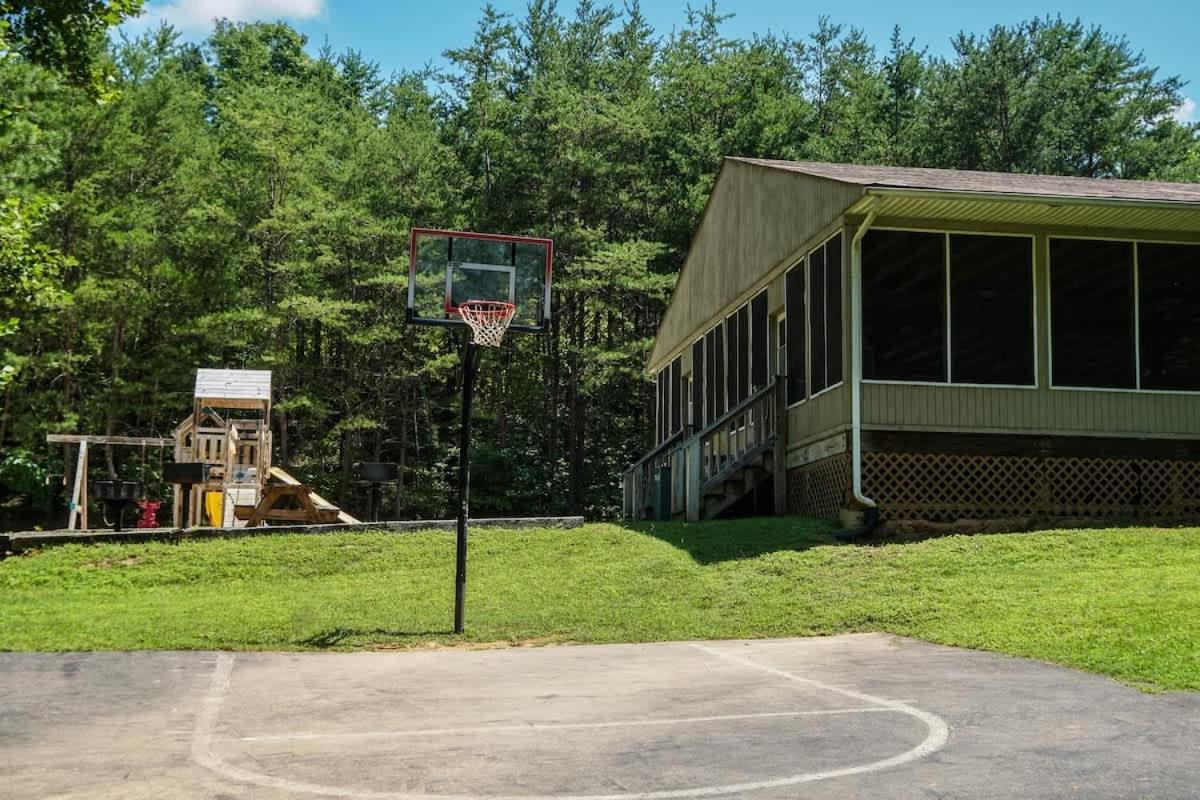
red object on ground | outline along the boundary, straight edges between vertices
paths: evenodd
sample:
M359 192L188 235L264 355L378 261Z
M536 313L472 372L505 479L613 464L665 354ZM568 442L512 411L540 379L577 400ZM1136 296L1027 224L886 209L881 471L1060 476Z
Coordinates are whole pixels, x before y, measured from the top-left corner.
M157 516L157 512L163 502L156 500L140 500L137 504L141 511L141 515L136 524L136 528L155 528L159 527Z

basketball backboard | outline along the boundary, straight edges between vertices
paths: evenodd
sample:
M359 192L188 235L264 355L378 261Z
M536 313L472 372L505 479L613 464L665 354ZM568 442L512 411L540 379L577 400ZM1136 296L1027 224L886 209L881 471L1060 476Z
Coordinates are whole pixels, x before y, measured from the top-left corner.
M407 313L409 321L420 324L466 326L458 312L459 304L468 301L499 301L513 304L515 311L509 330L544 332L549 328L553 249L552 240L520 236L415 228L411 231Z

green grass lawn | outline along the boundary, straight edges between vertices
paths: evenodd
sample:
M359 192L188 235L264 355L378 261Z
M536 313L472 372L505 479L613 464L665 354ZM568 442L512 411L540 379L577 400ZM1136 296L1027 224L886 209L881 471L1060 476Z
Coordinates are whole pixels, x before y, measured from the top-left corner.
M595 523L576 530L478 531L472 534L466 642L601 642L784 636L884 630L937 642L1038 658L1099 672L1146 687L1200 690L1200 529L1119 529L966 536L876 547L837 544L823 523L792 519L628 526ZM453 591L453 535L445 533L412 534L355 533L319 536L289 535L151 544L66 546L0 562L0 650L60 650L170 648L293 649L407 646L458 641L449 632Z

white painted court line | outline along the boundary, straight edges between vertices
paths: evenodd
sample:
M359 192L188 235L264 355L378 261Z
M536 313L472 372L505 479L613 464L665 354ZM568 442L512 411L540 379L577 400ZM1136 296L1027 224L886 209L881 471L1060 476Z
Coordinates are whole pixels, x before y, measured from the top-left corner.
M876 706L813 710L802 710L672 718L610 721L582 723L525 723L459 727L363 732L272 734L215 739L216 742L260 742L298 740L396 738L426 736L534 731L579 730L614 728L663 726L775 718L791 718L866 713L895 713L895 709Z
M693 648L725 660L781 677L791 682L838 694L883 710L897 711L923 721L928 734L920 744L898 755L865 764L744 783L654 791L583 795L490 795L434 794L398 791L378 791L305 782L268 774L230 764L213 750L213 733L230 687L234 658L232 653L219 653L208 693L196 721L192 741L192 758L199 765L230 780L289 793L367 800L671 800L729 795L790 786L844 776L873 772L915 761L939 750L948 740L948 727L940 717L903 702L876 697L863 692L837 687L758 663L748 658L699 644L691 644ZM846 709L844 713L862 713Z

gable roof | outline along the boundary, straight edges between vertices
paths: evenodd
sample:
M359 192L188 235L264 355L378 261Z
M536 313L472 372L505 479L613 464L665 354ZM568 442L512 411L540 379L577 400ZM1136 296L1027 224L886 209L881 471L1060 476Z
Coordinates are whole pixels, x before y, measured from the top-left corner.
M1200 184L1179 183L1101 178L1088 178L925 168L868 166L862 165L746 158L732 158L735 160L869 188L958 192L1071 199L1099 199L1172 203L1200 203Z

